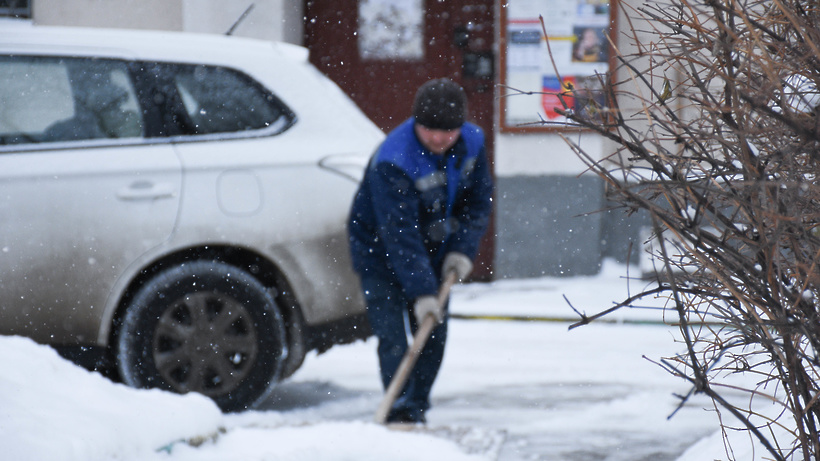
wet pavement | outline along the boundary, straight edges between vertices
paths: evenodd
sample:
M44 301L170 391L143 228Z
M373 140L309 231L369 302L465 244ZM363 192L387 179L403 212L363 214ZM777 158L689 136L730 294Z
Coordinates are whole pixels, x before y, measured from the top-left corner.
M716 418L705 400L694 400L668 419L678 405L673 393L685 393L686 386L640 356L656 358L675 348L673 327L658 325L592 325L569 333L565 322L521 322L478 320L452 320L445 362L433 393L426 432L455 441L469 452L504 461L674 461L692 444L717 430ZM310 355L302 369L276 389L258 410L280 412L291 425L325 421L371 421L381 398L376 369L375 340L366 341L332 349L323 355Z

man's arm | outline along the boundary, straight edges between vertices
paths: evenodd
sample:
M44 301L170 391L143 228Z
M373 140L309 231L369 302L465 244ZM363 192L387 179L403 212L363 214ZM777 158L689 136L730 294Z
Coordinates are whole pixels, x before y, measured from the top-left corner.
M418 193L409 177L397 167L388 163L377 164L370 187L379 192L372 194L379 236L382 240L386 249L388 259L407 296L412 299L425 295L433 295L438 291L439 282L431 264L419 225L419 198Z

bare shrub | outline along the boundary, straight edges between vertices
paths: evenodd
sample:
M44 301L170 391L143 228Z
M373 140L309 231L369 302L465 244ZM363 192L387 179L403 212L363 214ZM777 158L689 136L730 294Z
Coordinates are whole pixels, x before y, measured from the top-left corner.
M591 102L585 108L562 108L571 123L599 133L615 146L612 156L595 159L569 139L565 139L589 168L606 181L612 193L611 199L627 212L645 210L652 219L658 265L657 282L612 309L590 316L582 315L576 327L645 297L668 296L676 314L687 353L659 361L666 369L691 383L691 394L706 394L714 403L725 429L742 429L755 437L773 459L820 459L820 322L818 318L820 190L820 134L815 106L820 100L815 86L820 80L820 7L814 0L674 0L649 3L628 12L630 29L625 33L637 51L626 56L617 50L616 79L600 76L607 107Z

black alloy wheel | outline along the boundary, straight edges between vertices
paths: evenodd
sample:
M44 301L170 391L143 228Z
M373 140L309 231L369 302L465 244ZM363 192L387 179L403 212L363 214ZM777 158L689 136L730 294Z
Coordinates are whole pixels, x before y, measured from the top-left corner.
M266 394L279 379L287 354L285 327L278 307L268 289L246 271L219 261L196 261L174 267L160 273L141 287L126 310L119 331L116 347L118 367L123 381L133 387L166 389L180 393L197 392L212 398L223 411L238 411L249 408Z

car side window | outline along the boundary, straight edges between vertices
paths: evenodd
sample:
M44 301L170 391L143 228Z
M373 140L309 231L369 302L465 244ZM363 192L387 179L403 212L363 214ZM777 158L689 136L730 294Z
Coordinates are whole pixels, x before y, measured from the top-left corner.
M0 81L5 82L0 87L0 144L15 144L70 141L107 138L122 138L139 137L143 135L142 116L128 70L125 62L113 60L51 57L1 56L0 61Z
M234 70L220 67L197 65L177 65L173 72L175 85L193 130L197 134L240 132L250 130L270 129L275 132L281 132L293 123L294 117L290 110L273 95L252 79Z

